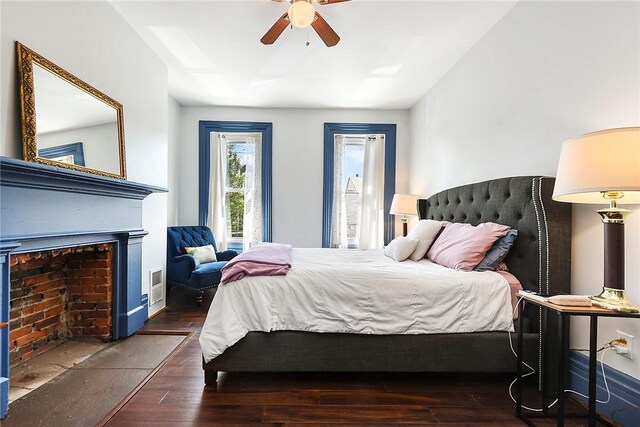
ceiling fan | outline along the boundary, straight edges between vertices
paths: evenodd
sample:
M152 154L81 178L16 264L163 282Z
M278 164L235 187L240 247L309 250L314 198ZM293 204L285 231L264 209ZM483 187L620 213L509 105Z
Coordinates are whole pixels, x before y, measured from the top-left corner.
M283 14L261 39L261 42L266 45L273 44L286 28L289 24L302 29L311 25L316 32L328 47L334 46L341 40L337 34L314 8L312 3L317 3L321 5L327 5L351 0L272 0L278 2L290 1L291 5L287 12Z

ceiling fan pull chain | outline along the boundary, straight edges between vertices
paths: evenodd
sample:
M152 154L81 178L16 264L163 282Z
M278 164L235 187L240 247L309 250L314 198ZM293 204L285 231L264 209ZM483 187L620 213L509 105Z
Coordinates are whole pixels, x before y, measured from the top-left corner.
M310 45L309 38L309 27L307 27L306 36L307 40L306 41L306 46L308 47Z

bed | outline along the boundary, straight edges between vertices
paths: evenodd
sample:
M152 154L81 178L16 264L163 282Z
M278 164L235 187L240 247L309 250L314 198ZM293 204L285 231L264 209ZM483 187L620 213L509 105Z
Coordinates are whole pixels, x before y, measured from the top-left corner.
M321 333L310 331L279 330L270 332L248 332L211 360L203 363L206 384L215 384L218 371L233 372L271 372L312 371L335 372L341 371L402 372L515 372L516 364L508 342L508 333L503 331L444 333L415 333L403 334ZM551 201L554 178L533 176L503 178L466 185L443 191L418 202L419 218L475 224L493 222L506 225L518 230L519 235L505 262L524 289L570 293L570 254L571 206ZM540 312L532 307L525 307L524 314L525 361L534 366L540 366ZM555 354L553 337L549 337L546 347L551 355ZM209 316L225 315L211 312Z

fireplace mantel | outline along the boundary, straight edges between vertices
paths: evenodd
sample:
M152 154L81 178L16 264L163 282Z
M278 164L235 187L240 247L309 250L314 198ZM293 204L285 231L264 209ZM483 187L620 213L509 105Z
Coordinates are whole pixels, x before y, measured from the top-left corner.
M46 190L89 194L132 199L143 199L152 193L159 192L167 192L167 189L129 181L97 175L30 162L0 156L0 169L2 181L2 186L11 186Z
M0 156L0 326L9 324L10 257L14 254L102 243L114 243L113 314L112 336L116 339L131 335L141 327L147 318L148 297L142 294L142 239L147 233L142 227L142 200L152 193L167 192L164 188L8 158ZM9 358L9 328L0 328L0 418L6 414L7 405Z

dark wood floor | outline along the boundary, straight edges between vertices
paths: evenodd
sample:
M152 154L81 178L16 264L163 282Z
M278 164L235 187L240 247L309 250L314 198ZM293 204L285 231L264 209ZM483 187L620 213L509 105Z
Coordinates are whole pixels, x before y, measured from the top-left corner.
M513 375L477 374L380 374L368 373L338 374L251 374L221 373L217 386L205 386L201 363L201 355L198 337L212 295L207 295L202 306L197 308L192 295L175 288L170 296L168 308L145 325L146 331L167 330L191 330L196 332L167 362L108 422L107 426L243 426L258 425L289 426L340 425L359 426L382 425L486 425L516 426L525 425L514 416L514 406L506 390ZM536 391L529 387L525 392L526 400L532 405L538 405L539 399ZM537 425L555 425L555 420L537 419ZM566 423L571 426L586 425L586 420L578 419Z

